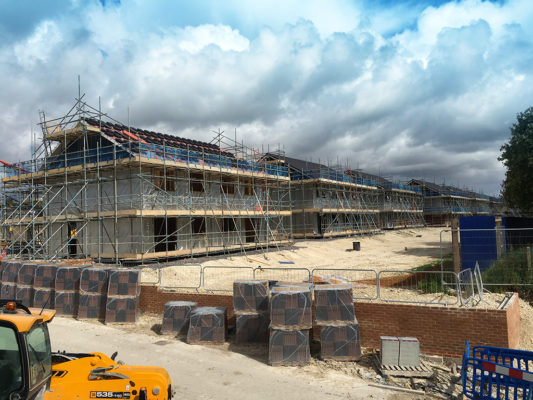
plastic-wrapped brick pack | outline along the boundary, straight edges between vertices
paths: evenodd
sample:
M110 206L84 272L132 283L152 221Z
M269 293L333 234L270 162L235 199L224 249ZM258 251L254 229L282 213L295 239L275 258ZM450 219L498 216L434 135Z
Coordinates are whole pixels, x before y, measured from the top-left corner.
M80 277L80 293L87 294L94 294L107 295L109 271L105 269L92 267L82 269Z
M105 320L106 312L106 302L107 298L105 294L80 293L79 299L79 303L77 315L77 319L96 319L101 321Z
M2 273L4 269L4 268L7 264L8 263L7 259L6 261L1 260L3 261L0 261L0 286L2 282Z
M137 297L108 297L106 302L105 323L135 323L137 314Z
M252 313L248 314L242 314L236 315L236 343L267 343L269 339L269 324L270 322L269 315L265 313Z
M18 262L8 261L4 262L4 266L2 270L1 279L0 294L0 298L5 299L15 299L16 295L16 284L18 271L22 264Z
M51 289L55 289L55 283L56 275L58 267L57 265L37 265L35 271L34 280L33 284L34 288Z
M81 274L81 268L77 267L58 267L57 269L55 283L55 291L79 291L79 286Z
M114 270L110 271L109 277L108 290L107 292L108 296L125 296L138 297L138 290L140 270L135 270L121 269L119 270Z
M295 287L307 289L312 290L313 288L313 284L308 282L299 282L279 281L270 281L276 283L270 286L281 287Z
M38 265L38 264L29 263L25 263L20 266L17 275L17 285L23 286L32 286L34 279L35 271Z
M226 326L225 322L226 316L226 307L199 307L194 310L191 313L189 328L187 336L187 343L194 344L222 344L225 342Z
M235 314L244 313L268 312L269 296L269 280L235 280L233 286L233 292L234 312Z
M187 335L189 327L191 313L197 306L197 302L181 301L168 301L164 307L163 320L161 332L165 334L174 333L178 335Z
M323 285L316 285L314 291L315 322L320 325L323 324L329 325L336 324L349 324L355 322L354 304L353 299L352 286L344 284L327 284Z
M34 288L33 293L33 307L41 308L46 307L44 308L55 309L55 289L39 288Z
M269 364L273 366L286 365L305 365L309 363L311 358L310 353L310 349L309 330L299 330L289 331L272 329L270 332L269 345Z
M17 280L18 271L22 265L20 262L8 261L4 266L2 273L2 282L3 284L8 283L16 284Z
M55 290L54 304L57 315L68 316L74 317L77 316L78 307L79 303L79 293L76 291L59 291Z
M15 299L28 307L33 306L33 283L35 270L37 266L36 264L29 263L25 263L20 266L17 275L17 287L16 292Z
M292 329L299 330L312 328L312 303L311 290L303 287L276 287L272 287L270 305L270 328L275 329Z
M16 295L16 291L17 287L16 284L13 283L3 282L0 288L0 298L3 299L15 299Z
M36 265L35 274L33 284L33 306L41 308L43 307L55 309L55 281L58 265Z
M349 361L358 361L361 357L361 347L359 326L358 323L347 325L322 325L320 334L321 340L321 346L320 355L322 359L327 359Z
M65 267L59 266L56 271L55 288L54 304L57 314L60 315L76 317L77 315L79 303L79 285L81 273L81 268L77 267Z
M15 299L19 302L23 304L28 307L32 307L33 305L33 288L32 286L22 285L17 285Z
M140 271L135 269L115 269L109 271L109 275L107 293L107 299L105 317L105 323L136 323L137 307L139 291L139 279Z

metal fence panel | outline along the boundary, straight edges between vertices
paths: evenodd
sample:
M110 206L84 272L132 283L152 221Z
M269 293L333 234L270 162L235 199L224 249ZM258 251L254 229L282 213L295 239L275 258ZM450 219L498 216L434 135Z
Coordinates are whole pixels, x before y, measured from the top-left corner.
M194 289L198 290L201 286L202 276L202 269L201 265L191 265L188 264L184 265L178 265L159 268L159 284L162 289Z
M266 268L258 267L254 269L254 279L265 279L278 281L301 282L310 282L311 277L311 273L309 269L305 268Z
M435 304L449 306L459 304L458 293L458 282L456 273L448 271L439 271L387 270L378 272L379 292L379 298L383 301L388 302L422 304ZM421 294L427 294L423 300L416 300ZM407 289L413 292L410 298Z
M203 289L209 291L215 292L213 291L233 292L233 282L238 279L254 279L254 271L253 267L223 266L205 266L203 269Z
M474 273L474 282L475 280L476 287L478 294L478 299L479 301L483 301L483 294L484 290L482 277L478 263L475 264Z
M376 300L379 296L379 283L377 271L372 269L348 269L326 268L316 268L312 270L313 282L318 278L328 279L327 278L332 277L341 278L349 282L353 287L354 299L363 300Z
M460 271L457 275L459 283L459 296L460 302L462 306L467 306L471 302L473 302L475 293L474 284L474 275L471 269L467 269Z

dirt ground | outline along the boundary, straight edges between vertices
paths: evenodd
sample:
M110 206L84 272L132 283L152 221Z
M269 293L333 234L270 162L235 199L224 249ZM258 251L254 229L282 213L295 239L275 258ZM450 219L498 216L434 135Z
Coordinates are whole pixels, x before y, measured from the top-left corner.
M118 351L118 360L134 365L157 365L166 368L171 376L177 399L197 399L201 400L216 399L317 399L377 399L400 400L424 397L381 389L367 385L369 382L355 373L351 375L337 371L333 368L325 370L312 365L304 368L294 367L271 367L264 362L267 346L259 347L232 346L212 347L186 344L169 336L165 337L155 334L126 331L98 323L93 323L58 317L50 325L53 351L64 350L80 352L92 352L97 351L109 354Z
M440 260L442 255L446 256L451 254L451 236L449 232L441 234L442 228L421 228L391 231L385 231L377 235L358 237L316 240L297 240L293 246L260 254L239 254L199 259L165 265L160 271L154 266L142 269L142 283L153 283L160 282L161 286L189 288L199 287L200 277L200 266L209 268L204 270L203 288L217 290L231 290L234 279L247 279L253 276L252 269L259 267L263 270L256 273L257 278L297 281L307 278L308 271L298 271L297 268L306 268L310 270L317 268L323 269L318 273L325 275L334 273L326 269L372 269L378 272L382 270L405 270ZM375 278L375 274L368 272L350 273L350 278L354 280ZM361 251L351 251L353 241L361 241ZM283 271L284 267L292 270Z
M315 240L306 240L296 241L292 248L267 253L257 256L234 256L223 259L201 263L205 265L239 265L256 264L265 267L344 268L370 268L378 270L387 269L407 269L435 261L440 259L441 254L440 243L440 233L443 228L420 228L403 230L385 231L370 236ZM451 234L445 231L442 235L443 242L442 251L444 255L451 254ZM360 241L361 251L351 251L353 241ZM280 264L280 262L292 262L293 264Z
M141 315L135 325L107 326L97 322L78 321L65 318L56 318L50 326L53 350L98 351L110 354L118 349L120 360L130 364L161 365L169 371L173 380L177 398L204 399L286 399L295 398L318 399L392 399L460 398L461 386L455 365L446 364L446 360L436 361L435 376L429 380L382 378L373 367L371 354L366 354L360 362L323 361L314 357L310 365L303 367L271 367L267 365L268 345L237 345L230 340L222 346L202 346L190 345L169 335L159 333L162 315ZM204 285L231 290L233 279L250 277L252 268L261 267L259 273L263 278L301 281L307 272L294 270L286 275L282 274L282 268L345 268L344 274L354 280L372 279L372 274L349 270L362 268L380 271L405 270L439 260L442 254L448 256L451 252L451 240L449 232L440 237L441 228L426 228L388 232L370 237L297 241L293 247L265 254L236 255L199 259L160 269L161 277L154 268L143 268L142 279L144 283L160 282L169 286L178 285L195 287L199 283L201 267L213 267L204 270ZM456 298L449 295L426 293L410 289L382 287L382 298L395 301L415 298L419 301L455 303ZM533 306L521 300L520 348L533 351ZM362 282L354 285L354 297L371 301L376 294L376 286ZM469 305L483 308L497 308L505 295L484 293L484 301ZM400 392L374 387L375 383L428 391L424 395ZM354 240L361 241L361 252L349 251Z

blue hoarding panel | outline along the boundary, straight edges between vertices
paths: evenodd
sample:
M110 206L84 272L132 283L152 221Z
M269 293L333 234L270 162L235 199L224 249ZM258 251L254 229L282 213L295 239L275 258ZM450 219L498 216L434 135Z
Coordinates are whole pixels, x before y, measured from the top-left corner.
M495 216L468 216L459 218L461 251L462 269L474 268L477 260L481 271L488 269L497 259L497 244L495 228Z

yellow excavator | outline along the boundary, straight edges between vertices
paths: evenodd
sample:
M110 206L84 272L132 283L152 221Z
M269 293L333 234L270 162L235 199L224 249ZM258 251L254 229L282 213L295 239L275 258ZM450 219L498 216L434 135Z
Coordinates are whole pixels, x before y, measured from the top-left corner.
M109 357L101 353L82 354L76 353L52 353L47 324L55 317L55 310L31 308L13 300L0 300L0 400L22 400L119 399L142 400L170 400L172 396L171 378L165 368L121 365L114 360L116 353Z

